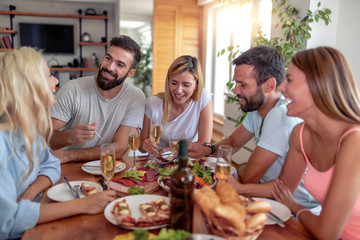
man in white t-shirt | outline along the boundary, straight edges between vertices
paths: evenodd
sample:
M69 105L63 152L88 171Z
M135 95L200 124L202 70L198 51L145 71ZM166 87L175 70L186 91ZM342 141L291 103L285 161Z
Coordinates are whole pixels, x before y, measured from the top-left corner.
M93 76L85 77L70 81L63 85L56 95L57 104L51 109L51 114L54 131L50 141L50 146L54 152L54 155L61 159L62 163L73 161L85 161L100 159L100 145L104 143L114 143L116 152L116 158L121 158L126 152L128 148L128 138L129 128L133 128L142 126L145 104L145 96L141 90L123 81L127 78L134 75L135 69L141 58L141 53L139 45L128 36L121 35L118 37L114 37L110 42L110 46L100 65L97 76Z
M289 148L288 143L291 131L295 125L302 121L301 119L286 116L287 109L286 108L287 103L277 89L284 79L285 75L285 61L283 56L276 49L264 46L259 46L246 51L232 62L236 65L233 79L236 84L233 92L239 99L242 111L247 112L247 115L241 125L228 137L214 144L211 143L195 144L190 143L188 148L190 157L196 157L213 155L216 156L219 145L227 145L232 146L235 151L239 149L254 137L256 138L257 145L246 164L240 166L238 170L238 175L240 183L264 183L278 178L280 174ZM319 205L301 184L295 194L295 198L304 205L310 208Z

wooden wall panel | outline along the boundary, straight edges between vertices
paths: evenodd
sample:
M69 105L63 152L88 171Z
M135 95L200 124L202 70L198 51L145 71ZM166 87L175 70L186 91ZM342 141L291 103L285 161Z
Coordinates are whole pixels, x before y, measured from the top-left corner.
M164 86L167 70L175 58L181 55L192 55L197 57L201 57L201 49L200 47L202 31L202 16L203 8L197 5L197 0L154 0L153 38L153 94L164 91Z

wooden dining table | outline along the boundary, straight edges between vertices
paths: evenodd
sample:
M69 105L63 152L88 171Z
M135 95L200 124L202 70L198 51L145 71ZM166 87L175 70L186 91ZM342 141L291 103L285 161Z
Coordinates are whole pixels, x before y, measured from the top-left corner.
M115 236L127 233L131 231L114 225L105 218L104 213L92 215L79 215L41 224L39 224L25 232L22 238L24 240L40 240L44 239L49 240L66 239L64 240L80 239L84 240L89 239L96 239L109 240L114 239ZM262 233L257 239L261 240L266 239L275 239L273 240L290 239L294 240L301 239L311 239L311 235L305 230L301 223L291 216L290 219L285 222L285 227L283 228L277 225L265 225ZM90 174L82 170L82 168L78 166L79 163L66 163L61 165L61 178L57 184L63 183L62 176L67 177L69 181L87 181L98 182L101 177L102 176ZM203 224L198 221L193 223L193 233L200 233L209 234L206 228ZM125 157L119 161L124 162L127 166L124 170L114 175L114 177L119 177L123 176L125 171L132 165L132 157ZM55 202L48 198L46 189L41 200L41 204L50 204ZM151 194L155 194L163 196L168 196L167 192L160 188L156 188ZM146 162L146 160L136 161L136 167L142 167ZM160 230L156 229L154 230L150 230L151 233L157 234ZM194 216L194 219L199 219L198 216ZM196 214L197 210L193 212Z

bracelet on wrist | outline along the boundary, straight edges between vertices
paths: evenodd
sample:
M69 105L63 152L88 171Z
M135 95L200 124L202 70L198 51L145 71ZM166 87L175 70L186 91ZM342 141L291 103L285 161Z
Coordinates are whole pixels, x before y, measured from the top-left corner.
M302 208L304 209L300 209L296 214L296 216L297 220L300 214L301 213L307 211L311 212L310 211L308 208Z

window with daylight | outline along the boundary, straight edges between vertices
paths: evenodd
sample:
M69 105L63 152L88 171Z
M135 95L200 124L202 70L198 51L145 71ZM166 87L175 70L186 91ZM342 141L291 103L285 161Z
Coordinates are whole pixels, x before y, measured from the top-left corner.
M217 57L218 52L231 45L239 47L240 52L248 50L251 46L251 41L254 34L254 27L256 22L262 24L262 31L265 36L270 37L271 23L272 0L250 0L248 1L233 1L229 4L217 6L209 9L207 23L207 29L206 70L206 85L214 94L214 114L224 115L224 93L228 92L226 84L232 77L234 68L228 58L229 54L226 53L221 56Z

